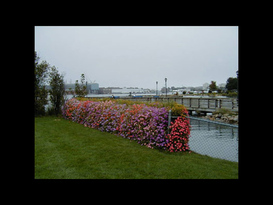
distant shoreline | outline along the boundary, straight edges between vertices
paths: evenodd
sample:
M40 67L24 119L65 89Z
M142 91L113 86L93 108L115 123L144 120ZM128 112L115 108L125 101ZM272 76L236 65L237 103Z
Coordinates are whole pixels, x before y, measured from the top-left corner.
M130 96L126 93L127 94L122 93L124 94L89 94L84 97L88 97L93 98L91 97L98 98L102 97L104 98L108 98L106 97L112 98L113 96L118 97L118 96L122 98L130 98L134 96L152 97L157 96L154 94L147 93L145 94L143 93L133 94ZM186 95L188 94L182 95L175 95L168 93L167 96L167 98L209 98L214 99L221 98L225 99L230 98L235 98L233 97L222 96L218 96L200 95ZM74 98L73 97L73 95L69 94L68 93L65 97L68 99ZM164 95L162 94L163 95L158 95L160 97L166 97L165 93Z

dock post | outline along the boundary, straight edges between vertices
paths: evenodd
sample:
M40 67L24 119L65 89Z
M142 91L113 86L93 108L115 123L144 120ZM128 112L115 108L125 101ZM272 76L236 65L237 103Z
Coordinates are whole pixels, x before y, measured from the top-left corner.
M171 124L171 110L169 110L168 121L168 135L169 133L170 128L169 128Z

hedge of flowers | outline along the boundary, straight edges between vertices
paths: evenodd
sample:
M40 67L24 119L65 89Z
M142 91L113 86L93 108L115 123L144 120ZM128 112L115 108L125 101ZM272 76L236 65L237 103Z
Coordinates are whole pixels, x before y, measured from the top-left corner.
M181 117L178 117L173 124L173 122L171 122L170 130L172 131L168 135L169 142L166 145L168 148L170 152L185 151L189 151L189 146L188 144L190 132L189 120Z
M190 135L189 124L189 120L184 117L179 117L170 127L171 131L168 135L168 110L164 107L161 108L148 106L144 104L137 104L129 105L116 103L110 100L97 102L91 101L79 101L75 99L71 99L66 101L62 109L63 115L64 118L84 125L84 126L112 133L136 141L140 144L151 148L168 149L170 152L185 151L189 150L188 139ZM187 115L187 109L183 113Z

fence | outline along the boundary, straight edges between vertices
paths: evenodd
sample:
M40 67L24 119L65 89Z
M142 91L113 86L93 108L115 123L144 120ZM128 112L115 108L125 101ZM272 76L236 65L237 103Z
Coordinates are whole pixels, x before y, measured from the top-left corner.
M190 150L203 155L207 155L211 157L223 159L231 161L238 162L238 145L239 141L238 132L238 126L219 122L212 121L200 118L190 116L191 131L191 135L189 140L189 144ZM178 116L171 116L173 121Z
M219 98L215 97L215 98L200 96L202 97L167 97L148 97L138 96L133 98L129 98L130 100L135 101L139 101L154 102L158 101L163 102L169 102L173 101L179 103L177 104L182 104L187 107L190 108L210 109L223 108L229 109L237 111L238 109L238 99L234 98Z

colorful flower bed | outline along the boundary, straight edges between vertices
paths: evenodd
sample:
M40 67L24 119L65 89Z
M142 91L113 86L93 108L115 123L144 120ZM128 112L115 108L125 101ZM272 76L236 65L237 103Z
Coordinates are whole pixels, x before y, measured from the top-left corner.
M172 131L168 135L169 142L166 145L168 148L170 152L185 151L189 151L189 146L188 144L190 132L189 120L181 117L178 117L173 124L173 122L171 122L170 130Z
M63 114L64 118L84 125L84 126L112 133L136 141L140 144L151 148L168 149L170 152L185 151L189 150L188 143L188 139L190 135L189 126L189 120L186 118L181 116L170 126L171 130L170 134L167 134L168 128L168 110L164 107L153 107L142 104L132 104L134 105L119 104L111 100L107 101L93 102L95 101L79 101L75 99L71 99L66 101L63 107ZM186 108L183 112L184 116L188 114Z

